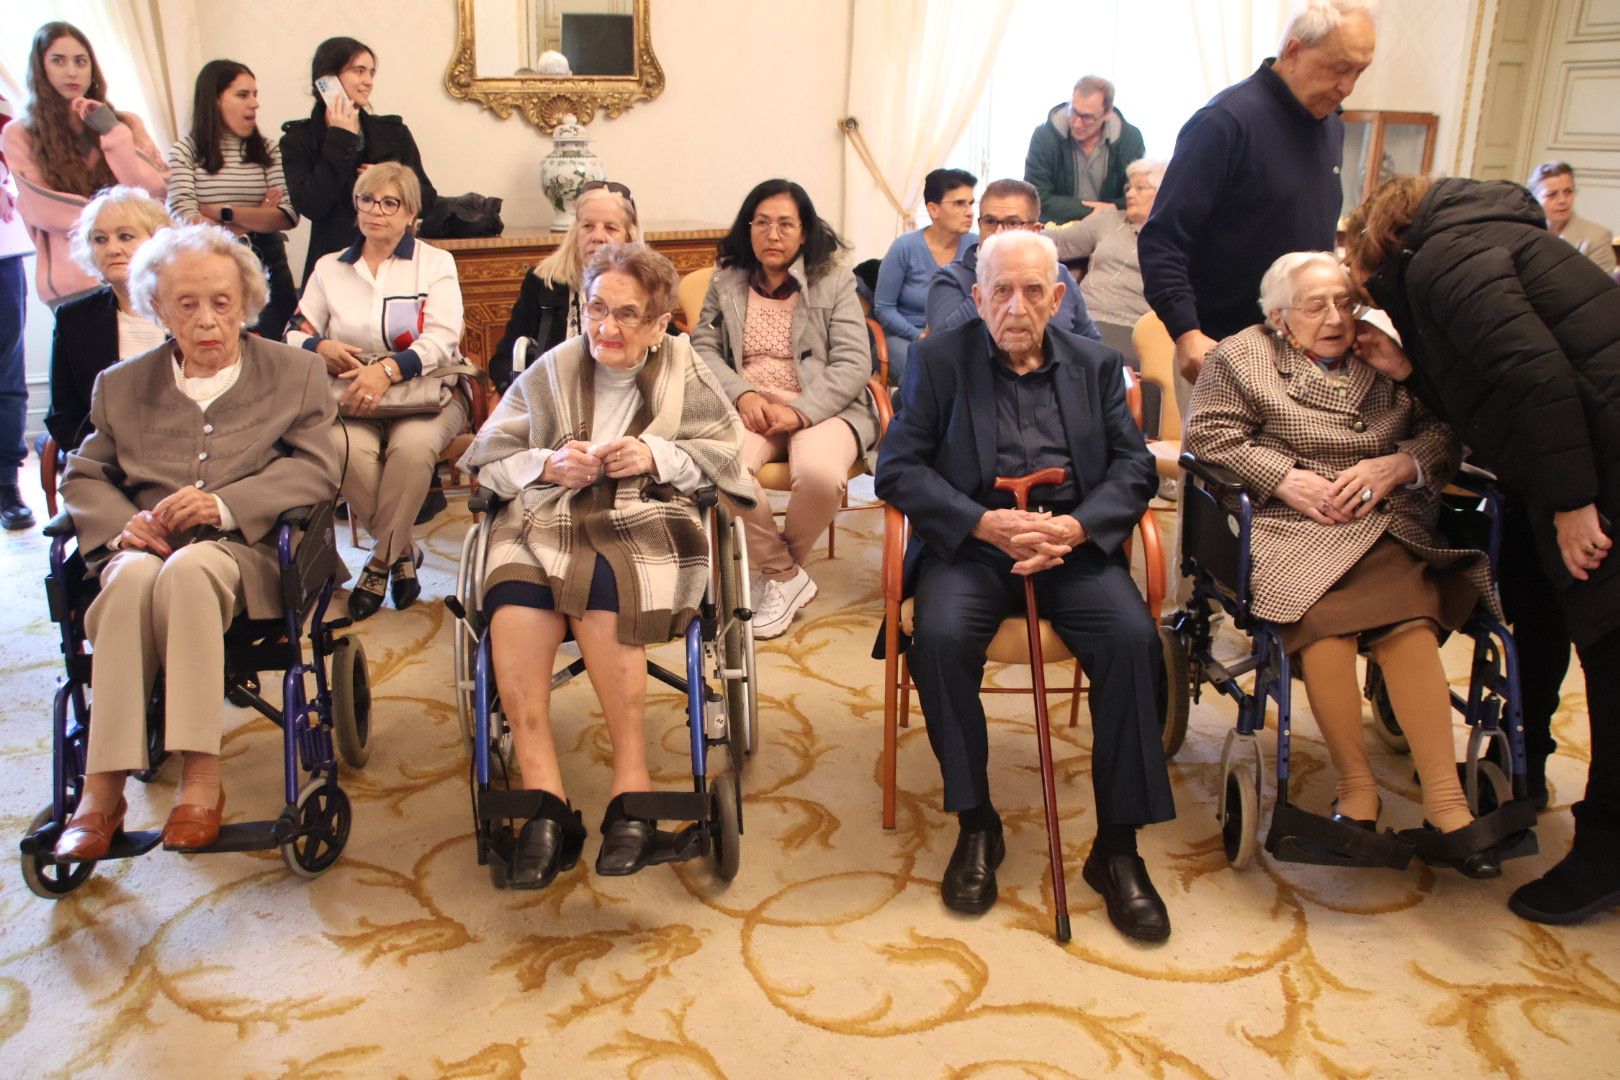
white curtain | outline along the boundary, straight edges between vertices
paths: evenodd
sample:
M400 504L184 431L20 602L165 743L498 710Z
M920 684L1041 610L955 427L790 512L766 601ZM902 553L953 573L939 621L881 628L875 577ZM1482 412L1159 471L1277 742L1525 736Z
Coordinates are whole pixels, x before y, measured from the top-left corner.
M857 259L881 257L895 237L912 227L911 216L920 208L923 180L930 170L950 164L944 159L962 134L982 96L1000 49L1015 0L853 0L847 116L854 118L883 183L876 179L848 137L845 142L844 235L853 245ZM884 186L900 206L892 205Z
M1251 74L1266 57L1274 55L1283 28L1296 0L1183 0L1193 29L1206 98Z

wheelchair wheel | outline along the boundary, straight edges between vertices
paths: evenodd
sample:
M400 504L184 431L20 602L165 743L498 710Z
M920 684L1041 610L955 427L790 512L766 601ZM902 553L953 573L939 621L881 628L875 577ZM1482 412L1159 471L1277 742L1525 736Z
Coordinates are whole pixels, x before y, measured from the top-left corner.
M65 864L49 862L43 854L20 855L22 877L29 890L39 897L52 900L60 899L75 890L91 877L97 864L93 861ZM52 806L47 805L34 817L27 830L30 835L43 827L52 819Z
M740 794L736 773L727 773L714 778L711 793L716 808L717 832L714 838L713 854L716 874L724 882L730 882L737 874L740 864Z
M1183 744L1187 731L1190 705L1189 664L1187 642L1180 634L1170 627L1161 625L1158 629L1163 663L1156 695L1164 756L1166 760L1172 759Z
M344 764L355 769L363 768L370 755L371 697L368 668L363 644L356 636L337 638L331 659L331 708L337 750Z
M1471 812L1477 817L1493 812L1513 799L1511 776L1511 758L1506 736L1498 731L1486 731L1476 726L1470 732L1467 760L1459 765L1460 776Z
M724 678L724 691L731 730L728 734L730 753L734 769L741 775L743 757L753 754L759 741L756 658L752 621L738 618L736 612L751 609L749 566L745 538L740 521L731 518L721 546L720 618L724 629L721 657L728 671L742 671L742 678Z
M313 879L328 870L339 858L346 843L352 822L352 813L348 797L337 784L329 784L325 778L319 778L307 783L299 794L296 805L300 835L280 847L283 859L289 869L298 876Z
M1409 743L1396 717L1388 696L1381 671L1377 664L1369 659L1367 663L1367 670L1364 695L1371 705L1374 719L1373 728L1380 739L1393 751L1404 754L1410 752Z
M1224 851L1233 869L1244 869L1253 862L1258 850L1259 789L1264 769L1263 755L1257 737L1230 730L1227 735L1221 759L1222 775L1219 818Z
M455 697L458 718L467 748L471 751L475 737L474 666L477 643L469 627L459 621L452 628L452 656ZM482 529L470 527L464 539L461 557L458 563L455 596L467 614L472 615L476 607L475 596L476 590L475 579L479 568L474 564L483 538Z

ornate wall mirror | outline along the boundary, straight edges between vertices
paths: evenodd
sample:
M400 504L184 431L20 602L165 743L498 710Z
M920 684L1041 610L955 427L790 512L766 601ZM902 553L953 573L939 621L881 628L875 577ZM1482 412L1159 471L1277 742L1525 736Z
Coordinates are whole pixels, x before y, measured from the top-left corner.
M665 88L664 75L650 44L650 0L458 0L458 41L444 80L452 96L478 104L504 119L516 112L539 129L549 132L569 114L588 124L600 109L610 118L619 116L636 101L653 99Z

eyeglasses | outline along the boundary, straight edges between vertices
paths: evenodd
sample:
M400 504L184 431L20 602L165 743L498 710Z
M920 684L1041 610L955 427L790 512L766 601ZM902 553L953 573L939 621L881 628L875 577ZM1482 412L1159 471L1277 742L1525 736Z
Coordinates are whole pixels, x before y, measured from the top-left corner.
M1038 223L1019 218L1000 218L982 215L978 219L981 233L991 233L1005 229L1022 229L1027 228Z
M1293 305L1292 309L1309 319L1318 320L1325 318L1330 308L1336 309L1345 319L1355 319L1360 317L1367 308L1350 295L1340 295L1333 297L1318 296L1308 299L1300 304Z
M370 211L374 209L385 216L391 216L399 211L403 204L401 199L391 196L385 196L378 198L368 194L361 194L354 197L354 204L359 211Z
M773 232L785 238L797 235L802 227L801 222L786 218L773 220L765 217L756 217L749 222L752 232L764 235L769 235Z
M584 313L587 320L598 325L604 324L610 315L618 326L625 330L635 330L654 322L657 316L646 313L632 306L611 309L606 303L593 298L584 305Z
M1132 181L1125 186L1127 191L1149 192L1157 190L1157 185L1146 181Z
M1070 119L1079 121L1083 124L1088 125L1096 123L1103 119L1103 114L1083 113L1074 111L1072 105L1069 110Z
M974 200L970 198L964 198L962 199L953 199L943 201L940 205L956 209L970 208L974 205Z

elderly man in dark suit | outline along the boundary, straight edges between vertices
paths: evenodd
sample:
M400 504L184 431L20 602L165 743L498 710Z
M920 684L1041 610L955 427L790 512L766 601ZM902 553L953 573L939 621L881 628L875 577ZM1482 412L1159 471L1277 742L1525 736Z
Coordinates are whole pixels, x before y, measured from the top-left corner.
M989 793L986 719L978 693L989 642L1004 617L1022 611L1022 576L1033 575L1041 610L1092 677L1093 781L1099 825L1084 879L1107 899L1110 918L1125 935L1160 941L1170 933L1169 917L1136 850L1136 828L1175 816L1159 735L1153 688L1160 660L1155 627L1132 580L1121 548L1156 487L1155 465L1128 411L1122 357L1104 346L1047 325L1064 297L1053 243L1035 232L1007 231L983 244L973 294L981 318L918 343L904 380L901 405L883 446L876 477L877 493L911 518L912 535L905 562L906 589L917 601L910 667L944 781L946 810L958 813L961 831L941 888L946 906L971 914L985 911L996 901L995 869L1004 855L1001 823ZM1068 469L1067 482L1044 490L1045 507L1024 512L993 486L997 476L1019 477L1052 465Z

